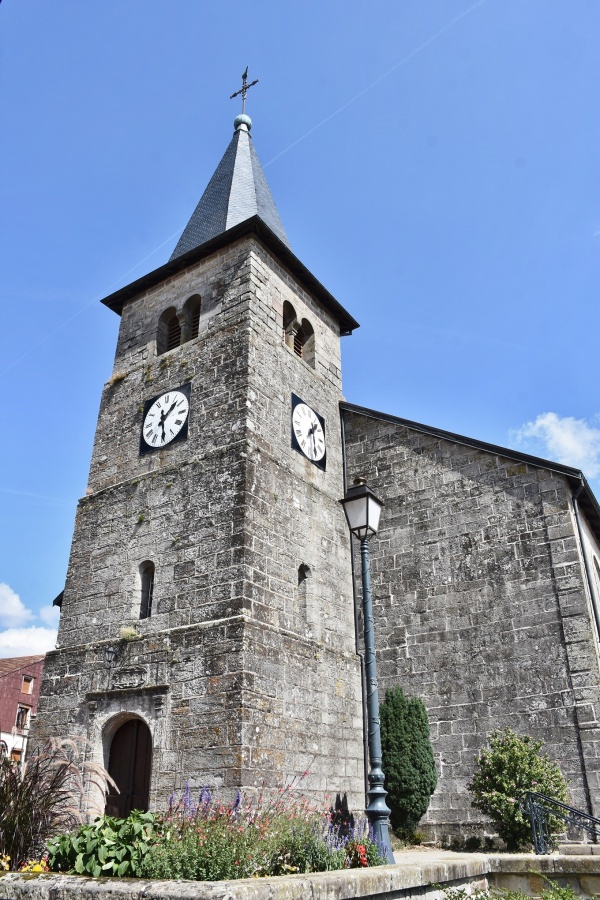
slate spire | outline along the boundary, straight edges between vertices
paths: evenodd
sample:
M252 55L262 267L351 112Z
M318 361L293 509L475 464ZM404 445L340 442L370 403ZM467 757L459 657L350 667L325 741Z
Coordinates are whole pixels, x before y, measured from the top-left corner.
M245 113L236 117L234 121L235 130L232 139L169 259L174 260L234 226L256 215L264 222L288 248L289 243L250 135L252 121Z

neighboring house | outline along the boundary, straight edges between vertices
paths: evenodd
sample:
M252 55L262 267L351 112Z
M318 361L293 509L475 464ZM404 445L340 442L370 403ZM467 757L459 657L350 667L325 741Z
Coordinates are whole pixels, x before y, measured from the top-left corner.
M36 716L41 679L44 663L44 655L37 655L4 659L0 659L0 755L10 757L13 761L22 762L25 756L32 717Z

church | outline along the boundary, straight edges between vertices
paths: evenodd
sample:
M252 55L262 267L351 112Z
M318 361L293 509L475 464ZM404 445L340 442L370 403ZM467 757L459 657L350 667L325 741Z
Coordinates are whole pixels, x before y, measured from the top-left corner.
M214 787L227 797L240 789L250 793L293 783L320 800L345 791L354 810L364 808L366 759L359 572L340 500L357 475L385 502L378 533L371 541L374 610L380 694L398 684L427 705L440 781L422 826L432 838L484 833L482 815L471 808L466 788L477 753L494 729L506 727L542 739L569 779L573 805L599 816L600 740L600 509L581 471L352 404L343 397L340 346L359 324L293 253L254 147L249 116L235 118L233 137L167 263L102 300L121 319L113 372L104 385L86 494L79 502L61 611L57 649L46 656L36 729L39 740L45 734L86 739L90 758L106 767L121 789L107 797L106 812L124 816L133 808L164 808L173 789Z

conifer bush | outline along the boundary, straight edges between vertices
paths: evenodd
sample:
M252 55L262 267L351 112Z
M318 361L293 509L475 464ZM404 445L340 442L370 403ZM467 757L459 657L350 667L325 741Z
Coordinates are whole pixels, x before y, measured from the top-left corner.
M416 697L406 697L401 686L386 690L385 699L380 708L383 770L385 775L385 787L388 792L387 801L391 811L390 822L393 830L401 837L410 839L420 820L427 810L431 796L437 784L437 773L430 738L430 731L427 711L422 701Z
M489 745L480 751L474 776L467 786L472 796L471 805L486 814L492 821L509 852L527 848L532 844L531 828L529 816L521 810L519 802L529 790L540 793L562 802L568 802L568 790L566 781L558 765L542 752L543 742L535 740L528 736L520 736L508 728L493 732L489 740ZM549 817L550 833L563 830L564 826L557 818Z

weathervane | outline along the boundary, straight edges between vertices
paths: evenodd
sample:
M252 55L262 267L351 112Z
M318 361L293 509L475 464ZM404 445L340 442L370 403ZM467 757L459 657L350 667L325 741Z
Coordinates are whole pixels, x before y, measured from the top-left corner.
M246 113L245 112L245 108L246 96L248 90L253 86L258 83L258 78L249 84L247 82L248 68L247 66L242 76L242 88L231 95L230 96L230 100L240 95L242 96L242 114Z

